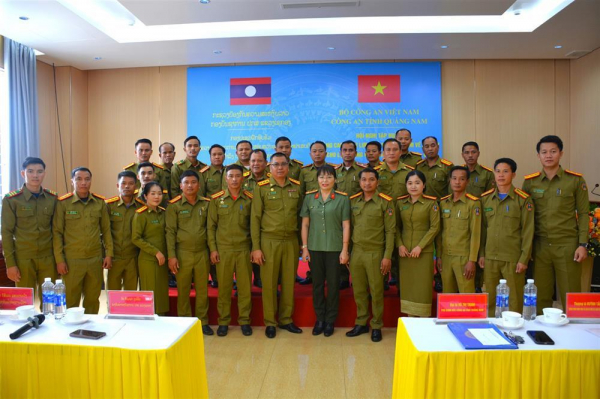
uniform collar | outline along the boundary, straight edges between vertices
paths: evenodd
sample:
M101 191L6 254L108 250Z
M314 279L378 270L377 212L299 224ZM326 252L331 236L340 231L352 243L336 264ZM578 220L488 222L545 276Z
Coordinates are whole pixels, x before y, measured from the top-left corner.
M189 205L189 202L184 194L182 193L181 195L182 199L182 203L188 203ZM202 195L201 197L200 193L197 193L196 198L196 203L202 199Z
M126 206L126 205L123 200L123 197L121 196L119 196L119 199L117 203L117 206ZM132 198L132 202L131 202L130 206L137 206L136 203L137 203L135 193Z
M73 197L71 202L74 203L78 201L84 203L76 193L77 192L73 192ZM95 201L97 200L95 196L91 193L93 192L89 192L88 196L88 200L85 202L89 203L91 201Z
M254 180L258 182L259 181L265 180L266 178L270 177L268 173L266 168L264 172L263 170L263 174L260 178L256 178L252 172L250 170L250 175L248 178L248 180Z
M184 164L188 169L191 168L196 168L200 166L201 166L201 164L200 160L196 159L196 164L194 165L189 161L187 157L185 158L184 159Z
M319 199L323 202L328 202L335 199L336 195L335 191L333 189L327 199L328 200L323 201L323 200L320 189L315 194L315 199Z
M379 198L379 193L376 191L370 200L368 201L365 200L365 196L364 192L362 192L360 197L359 198L362 202L366 203L370 201L372 201L376 203L379 203L379 200L381 200L380 196Z
M279 186L273 176L272 175L269 179L269 181L270 187ZM287 187L285 186L291 185L291 183L288 176L287 178L286 176L286 180L283 186L281 187Z
M28 202L33 195L33 193L25 186L27 185L23 184L22 189L23 195ZM40 196L45 196L45 192L43 188L44 187L40 187Z
M555 176L556 178L560 179L563 177L564 173L562 166L559 166L559 168ZM542 180L544 179L548 179L546 174L544 170L542 168L541 173Z
M223 173L225 171L225 167L220 168L222 169L217 169L216 167L211 164L209 170L212 174L219 173Z
M507 196L514 200L515 197L515 189L514 185L511 185L507 194ZM499 192L497 188L495 188L495 190L493 194L493 196L497 197L500 200Z
M408 170L408 169L405 164L401 161L399 161L398 167L396 170L396 171L403 170ZM391 172L391 170L388 164L385 161L381 163L381 167L380 170L387 170Z

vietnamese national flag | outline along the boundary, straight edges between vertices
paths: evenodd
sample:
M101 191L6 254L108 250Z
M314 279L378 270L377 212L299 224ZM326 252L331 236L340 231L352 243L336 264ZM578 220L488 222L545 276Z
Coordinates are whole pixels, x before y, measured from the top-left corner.
M230 78L230 105L246 105L271 104L271 77L265 77L261 78Z
M400 102L400 75L358 75L358 103L383 103Z

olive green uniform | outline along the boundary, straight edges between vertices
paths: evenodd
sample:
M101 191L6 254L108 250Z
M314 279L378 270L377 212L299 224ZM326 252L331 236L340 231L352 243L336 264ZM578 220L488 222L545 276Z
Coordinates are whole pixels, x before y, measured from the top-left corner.
M287 178L283 186L279 186L273 177L268 180L261 181L255 190L252 204L251 223L252 251L262 250L265 259L261 272L263 287L262 291L264 322L266 326L273 326L277 325L276 314L278 309L277 290L277 282L281 275L281 293L279 305L279 324L284 325L291 323L294 307L294 286L298 263L299 254L298 231L298 215L303 199L303 194L300 190L300 182Z
M251 299L251 291L252 269L250 259L251 240L250 231L250 218L253 194L248 191L242 191L236 199L226 189L212 196L208 214L208 243L210 252L219 251L220 262L216 265L219 282L218 310L219 316L218 324L228 326L231 321L231 300L234 274L235 274L238 296L238 309L239 313L238 320L238 325L250 325Z
M563 305L566 303L566 292L581 292L581 264L572 260L579 244L588 242L588 221L589 204L587 186L582 175L568 170L564 170L560 167L555 177L549 180L544 171L526 176L522 190L531 195L535 208L535 223L533 257L534 261L534 273L535 283L538 288L537 303L537 310L540 315L543 308L552 306L552 298L556 281Z
M163 188L166 188L168 192L169 198L173 198L174 196L172 195L171 188L171 171L172 165L170 166L163 164L159 165L163 168L162 171L164 184Z
M464 276L464 270L466 263L470 261L477 263L481 237L481 204L478 198L469 194L464 194L455 202L452 194L440 199L441 219L441 231L436 240L436 246L438 250L438 258L442 260L442 269L441 273L444 293L475 293L474 278L468 279Z
M434 240L440 229L440 216L437 201L432 196L422 196L413 204L409 195L406 195L397 199L396 206L398 217L396 239L396 247L405 246L410 253L417 245L422 249L420 256L416 258L404 257L400 259L400 280L401 312L416 316L427 317L431 316Z
M75 193L69 193L59 198L53 220L53 247L56 264L66 262L69 271L63 278L66 289L66 302L67 308L80 306L82 292L84 297L83 306L87 314L97 314L99 310L99 297L101 293L103 278L103 257L114 257L113 246L108 208L102 196L90 192L86 201L82 201Z
M359 173L366 167L366 165L355 162L348 168L346 168L343 163L338 166L336 170L336 189L347 194L350 196L354 195L361 191L360 184Z
M174 164L171 170L171 179L170 183L171 187L171 193L173 196L177 196L181 194L180 183L180 177L182 173L186 170L191 169L197 172L200 177L201 175L201 170L207 166L207 165L202 162L198 160L194 165L186 158L181 160ZM205 196L206 194L206 188L205 183L202 177L199 182L200 184L200 189L199 191L200 195Z
M426 158L417 163L416 170L421 171L426 177L425 195L434 196L438 199L447 195L452 192L449 189L449 177L450 169L454 166L451 162L442 158L438 157L434 165L430 167Z
M166 213L166 234L168 259L177 258L180 267L176 274L178 294L177 305L178 316L191 317L192 313L190 305L190 289L193 279L195 288L196 298L195 315L204 325L208 324L208 291L207 284L210 265L210 260L208 251L207 228L208 209L210 200L197 193L196 202L192 205L183 195L176 197L171 201Z
M383 328L384 290L381 269L381 263L384 258L391 260L394 249L394 240L396 225L392 198L382 193L376 194L370 199L365 201L364 194L361 192L351 197L352 252L350 258L350 269L352 278L354 297L357 308L357 317L354 325L366 326L369 315L369 294L371 299L372 317L370 324L372 329L379 329Z
M317 190L319 189L319 185L317 177L317 173L318 165L310 164L305 166L301 169L300 176L299 181L300 179L301 191L303 194L309 191ZM335 168L338 166L330 163L329 165Z
M346 193L339 191L331 192L327 199L323 200L320 191L308 193L303 202L300 214L302 218L309 218L310 223L309 228L307 245L310 252L313 283L313 305L318 321L329 323L334 323L338 315L339 297L340 266L346 268L346 266L339 263L340 254L343 248L343 221L350 221L350 203ZM325 283L327 283L327 298L325 298Z
M501 200L496 189L488 190L481 198L483 213L482 237L479 256L485 258L484 279L486 291L489 295L488 302L488 315L494 318L496 301L496 288L501 278L506 279L509 290L509 310L517 312L522 312L525 280L525 272L516 273L517 263L528 264L531 256L534 230L534 208L532 199L526 193L511 186L505 198Z
M145 206L138 209L133 219L132 228L132 241L140 250L138 259L140 291L154 291L155 312L160 315L169 312L168 264L167 259L163 265L159 265L156 255L160 252L167 258L167 247L165 233L165 209L159 206L155 211Z
M472 172L471 170L468 185L466 191L470 194L476 197L481 197L483 193L488 191L495 187L495 179L494 175L493 170L484 166L477 164Z
M301 161L293 159L290 159L289 170L288 177L294 179L299 180L300 178L301 169L302 169L304 165Z
M422 160L422 154L417 152L409 151L405 154L401 154L400 157L400 162L412 167L413 168L415 168L418 162Z
M143 204L134 199L128 207L120 196L116 196L106 200L110 217L111 233L114 249L114 255L111 268L108 272L107 285L107 290L137 290L138 286L138 270L137 259L139 255L139 248L132 243L132 224L135 211L143 206Z
M374 169L378 171L379 177L378 191L383 193L395 199L406 194L407 194L406 184L405 180L408 173L414 169L400 162L396 171L392 171L387 163L384 162Z
M146 200L144 196L143 197L143 193L142 189L136 189L134 193L136 197L136 202L141 203L139 204L144 205L146 204ZM169 202L169 197L168 190L164 189L161 191L163 192L163 196L162 200L160 204L161 207L165 208L168 206Z
M249 171L245 171L243 175L244 176L243 189L253 193L258 183L264 180L269 178L271 175L270 173L264 173L262 177L255 177L253 173Z
M209 197L216 193L220 192L226 185L225 178L225 165L222 169L218 169L211 165L203 168L200 172L206 188L206 196Z
M21 189L7 193L2 202L1 226L3 251L7 268L18 267L21 277L20 281L16 283L17 287L33 288L38 294L41 300L41 290L38 286L44 283L44 278L50 277L54 282L58 276L55 264L52 248L52 218L54 214L57 200L55 192L47 189L42 189L37 197L24 185Z
M159 183L164 188L168 189L170 184L170 170L167 176L165 166L152 162L154 167L155 177L155 181ZM135 162L127 165L122 169L125 171L130 171L138 175L139 162ZM136 181L136 188L140 189L141 183L138 178Z

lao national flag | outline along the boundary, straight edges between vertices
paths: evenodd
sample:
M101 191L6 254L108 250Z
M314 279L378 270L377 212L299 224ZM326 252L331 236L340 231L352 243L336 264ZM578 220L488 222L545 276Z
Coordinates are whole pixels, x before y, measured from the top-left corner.
M400 102L400 75L358 75L358 103L387 103Z
M246 105L267 104L271 104L271 77L263 77L261 78L230 78L230 105Z

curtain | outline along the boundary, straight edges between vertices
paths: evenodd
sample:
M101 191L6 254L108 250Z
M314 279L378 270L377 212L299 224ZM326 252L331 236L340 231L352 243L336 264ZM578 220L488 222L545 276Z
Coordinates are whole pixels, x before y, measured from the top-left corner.
M9 190L19 189L23 182L20 174L22 161L28 156L39 156L38 108L37 95L36 58L33 49L4 37L4 51L5 69L8 75L9 105L9 121L8 130L9 156L8 167L9 181Z

